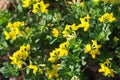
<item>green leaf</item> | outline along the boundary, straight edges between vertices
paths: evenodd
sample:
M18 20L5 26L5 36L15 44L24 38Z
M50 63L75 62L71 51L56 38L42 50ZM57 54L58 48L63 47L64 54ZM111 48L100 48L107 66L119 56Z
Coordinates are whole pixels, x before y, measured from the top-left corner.
M24 11L23 10L21 4L20 5L19 3L17 7L20 12Z

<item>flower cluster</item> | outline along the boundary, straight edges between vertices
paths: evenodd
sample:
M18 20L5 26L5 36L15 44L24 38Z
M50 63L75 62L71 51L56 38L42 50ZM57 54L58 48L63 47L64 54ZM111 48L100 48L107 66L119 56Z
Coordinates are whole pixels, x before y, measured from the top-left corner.
M48 79L52 79L52 77L58 77L58 69L60 66L60 64L55 64L57 65L52 65L52 69L47 68L47 71Z
M46 5L43 0L38 1L40 0L23 0L23 7L27 8L28 7L32 4L33 5L33 9L32 12L34 13L38 13L36 12L41 11L43 13L47 13L48 12L47 7L49 6L48 2Z
M59 48L57 48L51 52L50 53L50 58L48 58L48 61L52 62L52 63L56 61L62 57L68 55L68 51L69 41L65 41L67 42L64 42L59 45Z
M110 68L110 63L109 59L105 59L107 60L103 63L100 63L101 68L97 71L102 72L104 72L104 76L108 76L109 75L113 77L114 77L114 70Z
M36 65L29 64L31 65L28 66L28 68L33 69L33 73L35 74L37 72L38 68Z
M116 19L117 18L113 17L113 13L108 14L110 13L106 13L100 17L99 20L101 22L112 22L116 20Z
M88 27L90 27L89 20L91 17L88 15L83 18L80 18L81 24L77 25L81 28L83 27L85 32L86 31L90 28Z
M8 22L7 29L8 27L9 31L5 31L3 32L5 36L5 39L8 40L11 38L14 40L16 40L17 35L22 36L24 36L24 32L22 30L21 32L19 28L22 26L24 26L24 22L21 22L17 21L12 24L11 22Z
M75 37L76 33L75 31L76 31L80 28L77 26L76 25L74 22L72 25L66 25L65 29L62 31L63 38L64 36L66 39L70 41L71 39Z
M62 31L63 37L68 38L69 38L69 36L73 34L73 31L76 31L80 28L84 28L84 31L87 31L88 30L90 26L89 22L90 16L88 15L83 18L80 18L81 24L76 25L74 22L72 25L66 25L66 26L63 32Z
M12 59L11 64L17 64L18 68L22 68L23 62L24 61L26 60L29 55L28 51L30 50L30 44L25 45L27 46L20 46L20 49L18 51L14 52L12 56L8 57L10 58L11 61Z
M30 65L27 66L28 69L32 69L33 71L33 75L34 73L36 76L37 71L40 75L41 74L43 73L43 69L41 69L47 66L45 64L33 65L31 62Z
M23 0L23 5L22 6L26 8L29 7L29 6L33 0Z
M97 40L92 40L92 46L91 44L87 44L85 47L84 53L89 53L92 57L93 58L95 59L96 58L96 54L100 55L98 54L100 54L99 48L102 48L100 47L102 46L97 44Z
M50 5L48 3L46 4L45 5L43 1L39 1L41 2L37 2L36 4L33 4L33 8L32 12L35 13L37 13L39 10L43 13L47 13L48 11L46 8Z

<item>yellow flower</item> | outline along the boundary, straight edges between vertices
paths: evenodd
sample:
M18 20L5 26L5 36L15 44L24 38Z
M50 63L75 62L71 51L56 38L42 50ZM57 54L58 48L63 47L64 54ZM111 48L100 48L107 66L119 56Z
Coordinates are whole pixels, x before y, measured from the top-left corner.
M47 13L48 11L46 8L50 5L48 3L46 4L45 5L43 1L40 1L40 9L42 13Z
M91 44L87 44L85 47L84 53L89 53L92 57L94 60L96 58L96 54L99 55L100 53L99 48L102 48L100 47L102 46L97 44L97 40L92 40L92 47Z
M75 22L74 24L72 24L71 28L73 28L71 29L75 31L79 29L79 28L80 27L76 26Z
M48 58L48 62L49 61L53 63L58 59L69 54L68 53L69 51L67 49L69 45L69 41L65 41L67 42L64 42L59 45L59 48L54 48L56 49L51 52L50 53L50 57Z
M19 57L20 53L19 55L20 51L19 50L13 53L13 57L14 57L18 59L21 59Z
M84 18L80 18L81 24L80 28L83 27L84 27L84 31L87 31L89 28L90 27L89 22L85 21L85 19Z
M99 3L100 0L93 0L94 2Z
M26 51L22 52L21 58L22 56L23 60L26 60L28 56L28 52Z
M11 22L8 22L7 28L8 27L12 27L13 26Z
M83 18L80 18L81 24L77 25L79 26L79 28L85 27L84 28L85 33L89 28L90 27L89 20L91 17L88 15Z
M92 40L92 47L93 49L97 49L102 48L100 47L102 46L97 44L97 40Z
M17 61L18 68L22 68L22 66L23 62L20 60Z
M38 67L35 65L30 64L28 67L28 68L33 69L33 72L35 75L38 70Z
M63 37L67 38L69 34L69 32L71 29L71 25L66 25L64 31L62 31Z
M51 71L48 67L47 69L48 79L52 79L52 77L58 77L58 69L60 66L60 64L55 64L57 65L52 65L52 69Z
M16 40L16 32L14 31L12 31L9 33L13 40Z
M12 60L10 64L17 64L18 68L22 68L22 66L23 62L18 58L14 56L11 56L9 57L11 61Z
M53 75L54 73L52 71L48 70L47 69L48 79L53 79L51 78L55 75Z
M68 33L67 31L62 31L63 37L67 37Z
M52 63L56 61L58 53L57 54L58 49L56 49L51 52L50 53L50 58L48 58L48 61L52 62Z
M110 63L109 59L105 59L107 60L103 63L106 64L108 67Z
M101 16L98 20L101 22L107 22L105 21L112 22L116 20L116 19L117 18L113 17L113 13L108 14L110 13L105 13L105 14Z
M21 22L17 21L13 23L13 27L15 28L19 28L20 26L24 26L24 21Z
M55 71L57 71L60 66L60 64L55 64L57 65L52 65L52 69Z
M30 27L26 27L25 30L28 34L31 30L31 28Z
M60 44L59 47L63 49L66 49L69 45L69 41L67 39L67 41Z
M40 69L37 71L41 74L44 72L42 71L44 70Z
M30 44L25 45L27 46L20 46L20 49L18 51L14 52L12 56L8 57L10 58L11 61L12 59L11 64L17 64L18 68L22 68L23 60L25 61L27 59L28 55L28 50L30 50Z
M87 44L85 48L84 54L85 53L89 53L87 52L91 51L91 45L89 44Z
M12 60L10 64L16 64L17 62L17 58L13 56L14 57L10 56L10 58L9 56L10 60Z
M37 13L39 9L39 3L35 3L37 4L33 4L33 8L32 12L35 13Z
M26 50L29 51L30 49L30 44L27 44L26 46Z
M47 13L49 11L47 9L49 5L48 2L46 5L43 0L39 1L41 2L37 1L35 2L37 3L33 4L33 10L32 11L33 13L37 13L39 10L43 13Z
M116 36L114 36L114 40L113 38L114 42L116 42L116 44L119 40L120 39Z
M49 61L52 63L54 63L56 59L56 57L52 57L48 58L48 62Z
M3 32L5 36L6 41L7 40L11 39L10 38L10 34L6 31Z
M80 3L81 7L84 8L85 4L85 2L83 1L81 2Z
M54 28L52 32L52 33L54 37L58 37L59 36L59 32L57 28Z
M100 51L98 49L95 49L91 50L89 54L91 54L92 58L95 59L96 58L96 54L99 55L100 55Z
M11 22L8 22L8 25L5 27L9 28L10 31L9 32L5 31L3 32L6 37L6 41L7 40L11 38L14 40L16 40L16 38L19 34L20 35L21 30L20 32L19 27L24 25L24 21L21 22L17 21L12 24ZM24 32L23 31L23 33L24 33Z
M20 51L23 52L24 52L26 47L23 45L21 46L20 47Z
M71 25L66 25L65 27L65 31L69 31L71 27Z
M90 18L91 18L89 14L86 14L88 15L83 18L86 19L88 22Z
M58 55L60 58L64 56L67 56L68 54L68 50L64 49L60 49L60 51Z
M109 75L113 77L114 77L114 70L110 68L109 69L110 65L109 66L110 62L107 58L106 61L104 63L100 63L101 68L97 71L102 72L104 72L104 76L108 76Z
M83 25L84 23L84 30L85 32L89 29L90 25L88 22L84 22Z
M31 0L23 0L23 5L21 5L25 8L29 7L30 3L31 5Z

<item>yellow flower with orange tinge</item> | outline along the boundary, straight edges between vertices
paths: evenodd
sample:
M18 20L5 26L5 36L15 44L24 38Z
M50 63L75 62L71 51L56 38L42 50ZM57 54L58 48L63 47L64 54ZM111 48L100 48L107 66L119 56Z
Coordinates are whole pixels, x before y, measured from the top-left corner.
M98 20L101 22L112 22L116 20L116 19L117 18L113 17L113 13L112 12L110 13L106 13L101 16Z
M100 47L102 46L97 44L97 40L92 40L92 46L91 44L87 44L85 47L84 53L89 53L92 57L93 58L95 59L97 54L98 56L100 53L99 48L102 48Z
M107 60L103 63L100 63L100 67L102 67L97 71L102 72L104 73L104 76L109 76L109 75L113 77L114 77L114 70L110 68L110 63L109 59L105 59Z
M59 32L57 28L53 28L52 33L54 37L58 37L59 36Z

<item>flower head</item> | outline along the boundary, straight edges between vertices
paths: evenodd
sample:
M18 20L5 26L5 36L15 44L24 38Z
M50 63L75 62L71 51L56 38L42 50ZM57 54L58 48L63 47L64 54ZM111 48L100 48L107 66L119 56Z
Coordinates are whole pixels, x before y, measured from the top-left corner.
M100 63L100 67L102 67L97 71L102 72L104 73L104 76L108 76L109 75L113 77L114 77L114 70L110 68L110 62L107 58L106 61L104 63Z
M54 28L52 32L52 33L54 37L58 37L59 36L59 32L57 28Z
M35 65L30 64L28 67L28 68L33 69L33 72L35 75L38 70L38 67Z
M96 58L96 54L99 55L100 53L99 48L102 48L100 47L102 46L97 44L97 40L92 40L92 46L91 44L87 44L85 47L84 53L89 53L92 57L93 58L95 59Z
M116 20L116 19L117 18L113 17L113 13L106 13L100 17L99 20L101 22L106 22L109 21L107 22L112 22Z
M25 8L29 7L30 3L31 5L31 0L23 0L23 5L21 5Z

